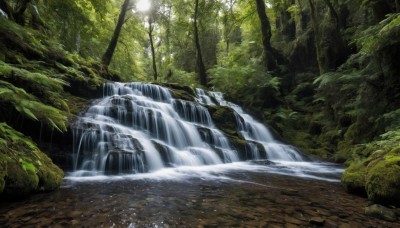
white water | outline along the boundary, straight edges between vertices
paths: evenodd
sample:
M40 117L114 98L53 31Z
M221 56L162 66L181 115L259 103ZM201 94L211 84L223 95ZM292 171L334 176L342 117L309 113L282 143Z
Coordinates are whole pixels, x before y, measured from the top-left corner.
M274 164L264 165L255 164L251 162L234 162L236 163L231 163L203 166L182 166L174 168L167 168L153 172L130 175L114 176L99 175L91 176L83 175L83 171L79 171L81 175L68 175L65 179L70 181L83 182L90 182L107 181L105 182L124 180L140 180L163 181L189 181L193 179L211 180L222 181L240 182L242 181L228 176L233 173L270 173L291 176L296 176L302 178L312 179L330 182L340 182L340 175L344 170L344 169L328 163L294 162L279 162Z
M67 179L76 180L95 180L127 178L132 179L143 178L156 179L174 179L179 180L190 178L219 178L226 179L223 174L234 170L256 172L266 172L332 181L338 181L334 178L322 177L318 174L338 171L317 163L304 162L302 157L294 147L282 143L274 139L268 128L263 125L247 114L238 106L224 100L221 93L207 92L196 88L197 95L196 102L173 99L168 89L157 85L137 83L109 83L104 85L103 92L103 98L94 102L84 115L79 118L74 127L74 171L68 175ZM249 151L238 151L232 146L227 138L215 125L207 108L200 104L228 106L233 109L236 116L237 131L247 142ZM275 161L268 165L259 165L247 162L239 162L239 153L250 153L247 158L255 160L266 159ZM265 151L259 151L261 146Z
M79 175L123 174L151 172L167 167L212 165L238 161L237 151L233 149L225 136L215 126L207 109L200 105L192 102L173 99L169 90L157 85L137 83L109 83L104 86L103 93L103 98L96 101L76 123L74 135L74 153L75 159L74 170L79 171L74 174ZM202 136L199 129L202 129Z
M236 122L240 133L245 139L251 142L255 142L263 146L267 154L267 159L275 161L303 161L303 157L299 153L294 147L282 143L277 140L275 140L271 133L267 128L267 127L257 121L251 116L243 111L241 107L233 103L226 101L223 97L222 93L218 92L209 92L209 95L214 98L215 102L213 102L211 98L205 98L207 96L203 90L198 89L197 92L201 98L199 102L210 105L216 105L227 106L231 108L235 111ZM249 148L252 155L257 159L261 158L258 148L252 143L249 143Z

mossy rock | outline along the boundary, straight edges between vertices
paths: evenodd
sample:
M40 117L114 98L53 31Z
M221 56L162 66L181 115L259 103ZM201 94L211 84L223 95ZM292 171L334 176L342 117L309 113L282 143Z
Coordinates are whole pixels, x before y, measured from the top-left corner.
M238 136L237 129L236 118L233 109L229 107L225 106L206 106L214 122L218 129L221 129L225 134L229 135Z
M34 143L28 138L22 134L16 131L4 123L0 123L0 193L19 196L29 194L35 192L49 191L57 189L61 184L63 177L63 171L55 165L47 155L40 151Z
M173 97L173 98L178 99L190 101L195 101L195 96L196 96L194 91L191 87L187 86L184 86L173 83L152 83L152 84L158 85L169 88L170 91Z
M365 188L368 194L368 198L374 202L385 204L389 204L400 205L400 155L389 153L382 159L377 159L378 161L368 164L368 173L366 177L366 183Z
M362 146L354 147L352 157L364 157L364 159L354 162L347 168L343 174L342 179L343 184L349 192L368 196L368 199L376 203L399 206L400 204L400 147L393 148L379 147L377 142Z
M195 100L194 96L190 95L190 94L183 90L170 89L170 90L172 94L173 98L178 99L190 101L195 101Z
M5 179L5 184L4 193L11 195L26 195L34 191L38 188L39 180L38 176L36 174L36 169L24 169L21 164L13 160L9 160L7 167L7 173Z
M354 163L347 168L343 174L341 180L342 184L345 186L346 190L350 192L351 193L358 194L366 196L365 186L367 173L367 169L364 163L362 162L356 162L358 163Z

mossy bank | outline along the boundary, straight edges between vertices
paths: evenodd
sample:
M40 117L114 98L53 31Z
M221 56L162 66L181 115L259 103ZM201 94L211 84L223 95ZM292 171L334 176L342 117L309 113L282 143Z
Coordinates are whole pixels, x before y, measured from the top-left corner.
M27 195L31 193L54 190L60 186L64 175L62 170L56 166L43 150L45 143L52 143L53 136L66 134L69 123L85 106L89 98L95 97L100 85L107 80L119 80L118 76L107 71L98 62L71 54L65 51L54 42L39 31L21 26L0 16L0 103L1 108L0 115L0 193L11 195Z

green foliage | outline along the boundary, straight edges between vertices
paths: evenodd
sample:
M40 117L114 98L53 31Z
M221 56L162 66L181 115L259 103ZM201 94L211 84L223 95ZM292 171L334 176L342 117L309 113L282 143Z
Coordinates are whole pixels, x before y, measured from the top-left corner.
M266 72L265 68L260 64L259 59L253 58L251 56L251 52L252 44L244 44L244 45L233 48L227 56L223 58L219 65L213 67L209 71L211 82L216 90L224 92L228 97L235 98L239 98L252 99L256 93L266 89L270 91L272 96L277 96L279 93L279 89L280 83L279 79Z
M37 101L35 97L24 90L24 89L16 87L9 83L4 81L0 81L0 91L1 95L0 99L0 103L6 104L10 104L23 116L30 119L42 121L46 123L50 126L60 131L67 131L66 122L67 119L64 112L56 108L49 106Z
M400 36L400 13L396 13L398 14L393 14L387 15L387 18L383 20L377 25L371 26L360 32L355 35L357 45L360 47L360 53L370 56L374 55L378 52L383 50L386 47L400 42L398 37Z
M187 85L192 87L196 87L199 85L198 81L196 77L197 77L195 72L187 72L183 70L178 69L171 66L170 70L172 75L170 77L166 78L165 79L166 82L171 82L176 83L182 85Z

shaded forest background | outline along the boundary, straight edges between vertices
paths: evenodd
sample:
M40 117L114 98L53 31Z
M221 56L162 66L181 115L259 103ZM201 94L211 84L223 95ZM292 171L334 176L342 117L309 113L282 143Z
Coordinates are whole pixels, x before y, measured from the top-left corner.
M0 97L1 110L0 127L1 145L8 147L11 135L18 135L20 131L32 137L43 151L47 149L41 138L43 129L66 132L69 122L85 104L81 97L90 98L104 80L132 81L147 81L205 87L225 94L226 98L242 105L258 118L276 130L285 141L319 157L350 165L342 179L348 190L366 195L375 201L400 203L400 145L400 4L398 0L197 0L152 0L150 10L138 11L138 1L62 0L1 0L0 5L1 12ZM26 130L21 120L30 121L36 128Z

